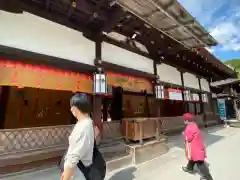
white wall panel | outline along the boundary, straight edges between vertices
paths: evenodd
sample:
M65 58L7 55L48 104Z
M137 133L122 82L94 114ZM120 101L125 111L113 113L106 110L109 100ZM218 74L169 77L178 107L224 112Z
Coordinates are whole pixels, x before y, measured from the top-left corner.
M153 65L153 60L149 59L145 57L129 51L116 46L105 42L102 45L102 60L107 62L122 66L149 73L154 74Z
M0 11L0 44L3 45L16 48L38 53L57 57L67 59L73 61L82 63L92 65L94 64L95 52L95 43L83 37L82 33L61 25L26 12L22 14L14 14Z
M171 66L167 65L163 63L158 65L157 66L157 72L159 76L161 81L170 83L180 85L182 85L181 79L181 75L179 71L175 68Z
M194 75L186 72L186 73L183 74L184 84L185 87L193 88L195 89L199 89L199 83L198 78Z
M209 84L207 80L202 78L200 81L201 83L201 87L203 91L211 92L210 91L210 89Z

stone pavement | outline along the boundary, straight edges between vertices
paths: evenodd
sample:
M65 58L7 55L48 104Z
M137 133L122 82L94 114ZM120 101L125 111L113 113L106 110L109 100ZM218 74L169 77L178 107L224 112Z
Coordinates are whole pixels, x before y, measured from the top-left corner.
M182 136L178 135L169 138L169 143L170 151L166 154L153 160L140 165L136 167L128 167L124 169L113 171L107 174L107 180L161 180L159 179L168 180L189 180L200 179L198 175L190 175L185 173L181 171L181 165L185 164L186 162L183 145ZM238 170L240 166L240 129L236 128L227 128L215 127L204 131L203 134L206 145L207 145L208 159L210 163L210 169L215 180L236 180L240 179L240 174ZM14 176L6 178L0 178L2 180L59 180L59 172L57 168L53 168L49 169L36 172L21 174L23 175Z

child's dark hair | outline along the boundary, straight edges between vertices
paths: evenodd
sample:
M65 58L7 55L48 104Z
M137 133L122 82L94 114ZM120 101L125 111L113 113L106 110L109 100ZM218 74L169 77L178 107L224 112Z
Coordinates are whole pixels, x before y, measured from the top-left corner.
M75 107L80 111L83 113L88 113L88 115L91 111L91 107L89 98L87 94L81 93L77 93L79 94L75 94L74 97L73 95L70 101L70 105L71 107Z

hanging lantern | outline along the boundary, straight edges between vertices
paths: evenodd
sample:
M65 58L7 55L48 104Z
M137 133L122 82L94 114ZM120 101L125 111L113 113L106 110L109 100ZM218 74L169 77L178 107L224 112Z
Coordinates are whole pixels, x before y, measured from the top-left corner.
M184 90L184 93L185 101L191 101L192 100L191 95L189 90Z
M72 0L72 7L75 8L76 8L77 5L76 0Z
M96 94L106 94L107 92L107 78L106 74L105 74L100 71L98 72L93 74L94 78L93 81L94 79L93 86L93 92Z
M207 103L208 101L208 95L205 93L203 93L202 96L202 102L203 102Z
M155 87L155 91L156 99L164 99L164 86L159 84L156 84Z

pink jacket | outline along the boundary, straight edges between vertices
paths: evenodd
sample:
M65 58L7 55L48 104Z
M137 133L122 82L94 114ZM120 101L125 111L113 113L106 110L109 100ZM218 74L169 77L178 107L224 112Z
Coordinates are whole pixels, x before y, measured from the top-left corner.
M190 144L190 160L197 161L203 161L205 159L206 155L205 149L201 135L200 129L199 128L196 123L192 122L188 124L184 131L184 137L186 142Z

